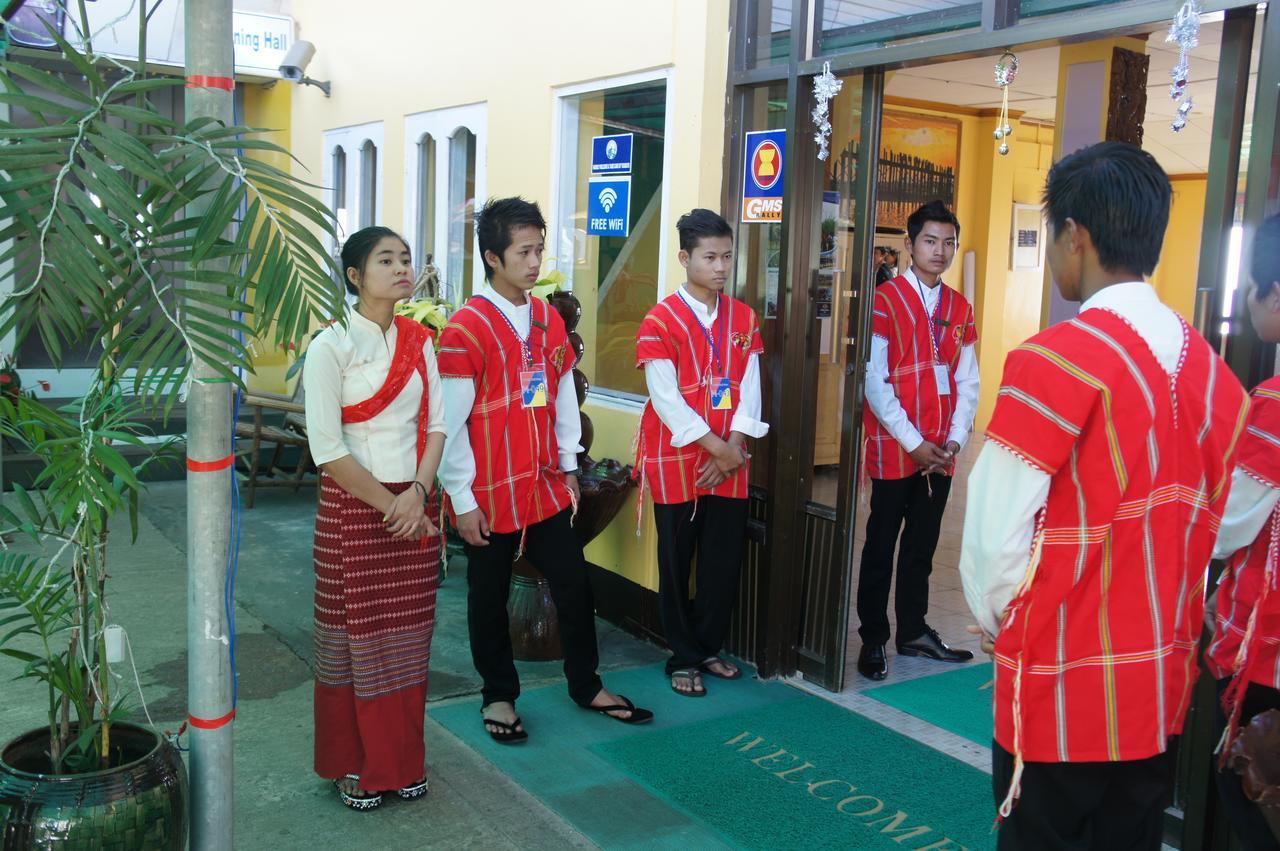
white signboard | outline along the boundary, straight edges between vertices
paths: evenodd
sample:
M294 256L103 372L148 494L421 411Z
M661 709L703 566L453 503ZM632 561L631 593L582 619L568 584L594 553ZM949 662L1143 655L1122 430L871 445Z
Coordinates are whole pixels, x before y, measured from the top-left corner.
M288 17L238 11L233 11L233 28L234 62L237 71L250 71L265 72L273 76L278 76L278 69L293 41L293 20Z
M278 67L293 42L294 24L292 17L247 11L233 10L232 37L236 72L256 76L279 77ZM91 28L94 32L94 47L99 53L128 60L137 57L136 0L96 0L87 4ZM147 50L149 62L180 67L184 64L184 3L180 0L166 0L157 5L148 29ZM73 28L69 21L65 29L68 36L72 36Z

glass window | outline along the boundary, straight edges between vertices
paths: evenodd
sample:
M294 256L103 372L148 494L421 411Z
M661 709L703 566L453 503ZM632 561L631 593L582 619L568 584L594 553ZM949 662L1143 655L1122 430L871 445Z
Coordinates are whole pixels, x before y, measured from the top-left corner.
M435 249L435 227L434 204L436 188L436 170L435 166L436 146L434 138L429 134L423 134L417 146L418 162L417 166L418 182L416 228L415 238L417 249L415 255L420 267L432 262Z
M789 57L793 0L752 0L748 6L747 35L747 60L749 68L787 62Z
M781 356L782 332L779 321L782 301L786 298L787 286L785 270L781 266L781 253L784 228L782 222L740 223L743 166L740 159L733 176L736 198L735 204L726 212L737 233L735 241L736 258L733 295L752 307L760 321L762 339L766 353L761 372L761 387L768 417L768 401L772 396L772 371L766 366L769 359ZM742 124L743 131L780 129L785 127L787 104L786 83L776 83L748 90ZM766 488L772 474L771 461L773 453L766 450L763 442L772 439L768 436L758 443L751 469L751 484ZM744 143L739 136L739 148Z
M474 220L476 165L476 135L463 126L455 131L449 140L448 250L447 279L453 287L461 283L460 303L471 295L474 257Z
M333 149L333 206L337 222L337 237L339 245L344 241L349 229L347 194L347 168L346 153L343 147L338 146Z
M558 232L552 235L549 249L581 304L582 314L578 329L586 348L581 368L595 390L639 400L647 396L643 374L635 369L634 345L641 320L657 302L662 220L663 161L666 115L666 81L660 80L564 98L558 222ZM629 214L630 228L627 236L588 236L587 215L592 137L620 133L632 134L632 165Z
M377 193L377 146L370 140L366 140L361 147L361 172L360 176L361 190L358 218L360 228L368 227L375 224Z
M974 27L980 23L980 4L964 0L819 0L821 4L821 53L831 53L871 44L897 42L923 36Z

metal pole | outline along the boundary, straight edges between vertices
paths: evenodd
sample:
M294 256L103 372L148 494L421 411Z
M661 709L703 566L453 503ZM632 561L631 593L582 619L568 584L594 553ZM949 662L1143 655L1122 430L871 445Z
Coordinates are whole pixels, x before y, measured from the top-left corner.
M205 724L190 727L190 846L195 851L231 851L233 847L233 729L228 717L233 708L233 686L228 644L230 640L224 598L230 550L232 466L217 464L231 454L232 387L196 358L192 365L192 379L187 399L189 462L202 462L218 469L201 472L187 470L188 548L188 712ZM207 116L233 124L232 0L189 0L185 4L186 120ZM192 213L199 216L202 204L196 203Z

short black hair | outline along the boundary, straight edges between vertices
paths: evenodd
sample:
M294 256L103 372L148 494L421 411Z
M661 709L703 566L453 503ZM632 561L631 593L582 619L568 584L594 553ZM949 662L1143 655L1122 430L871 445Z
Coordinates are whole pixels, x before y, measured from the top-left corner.
M493 269L484 259L485 252L491 251L501 259L512 242L512 230L523 227L533 227L545 234L546 222L536 202L531 202L519 196L497 199L489 199L475 216L475 230L486 280L492 280Z
M1150 275L1158 263L1170 212L1172 189L1168 176L1152 155L1129 143L1105 141L1078 150L1062 158L1050 169L1044 194L1045 215L1057 235L1070 219L1087 230L1104 269Z
M933 221L951 225L955 228L956 238L959 239L960 227L958 219L942 200L934 200L920 207L909 216L907 222L907 231L909 239L914 243L927 222Z
M704 208L696 208L681 217L676 224L679 236L679 249L689 252L693 251L701 239L715 237L733 237L733 230L727 221L719 214Z
M1256 287L1255 298L1262 298L1268 295L1280 280L1280 213L1265 219L1254 236L1251 248L1250 273Z
M385 238L392 237L400 240L405 246L407 250L411 250L407 241L395 231L383 226L371 226L359 230L349 236L343 245L341 251L342 279L347 292L353 295L358 295L358 290L351 282L346 273L348 269L355 268L358 274L363 274L365 264L378 243Z

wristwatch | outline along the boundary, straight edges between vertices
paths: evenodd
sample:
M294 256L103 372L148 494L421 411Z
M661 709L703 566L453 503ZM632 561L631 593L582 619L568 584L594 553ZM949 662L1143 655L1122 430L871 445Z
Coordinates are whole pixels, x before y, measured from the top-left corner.
M572 476L579 477L581 472L579 468L575 468L571 470L563 471L565 476Z

